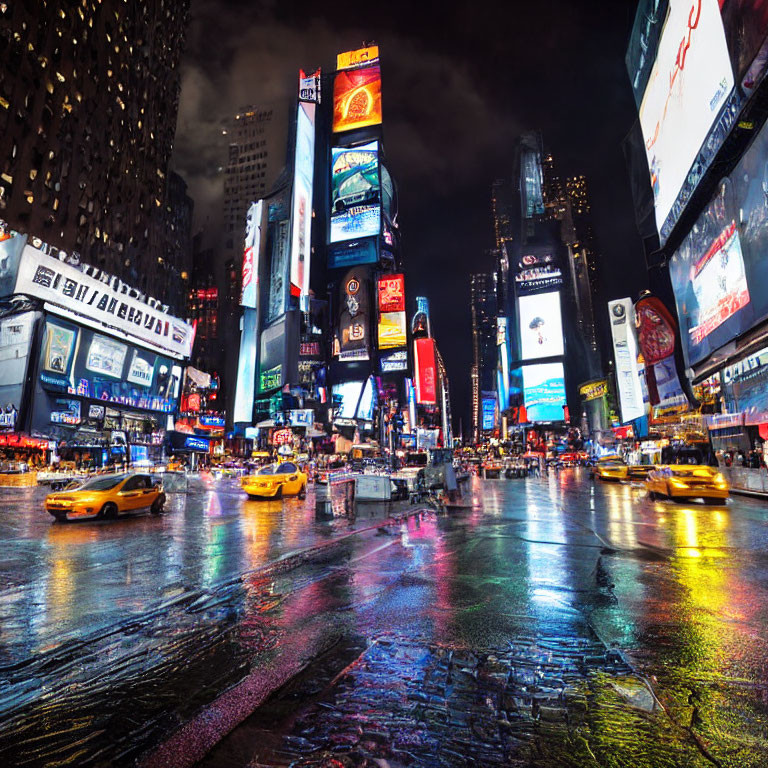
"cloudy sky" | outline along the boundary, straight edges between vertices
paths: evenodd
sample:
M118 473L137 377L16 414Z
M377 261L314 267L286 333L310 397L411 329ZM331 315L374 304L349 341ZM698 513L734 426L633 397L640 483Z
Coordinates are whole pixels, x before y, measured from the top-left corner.
M183 83L173 166L187 179L195 202L198 227L220 207L223 179L217 172L225 152L220 124L242 105L275 102L294 90L298 68L333 68L336 53L375 40L381 47L385 148L400 191L400 219L409 292L429 295L433 308L433 328L449 369L457 413L464 413L469 391L470 333L468 274L493 266L484 252L492 246L490 182L509 173L514 139L524 130L539 128L563 175L586 173L590 186L604 282L610 295L636 295L644 280L640 243L635 229L627 175L620 145L634 119L634 106L623 59L637 0L508 0L504 3L454 2L320 3L262 0L193 0L183 68Z

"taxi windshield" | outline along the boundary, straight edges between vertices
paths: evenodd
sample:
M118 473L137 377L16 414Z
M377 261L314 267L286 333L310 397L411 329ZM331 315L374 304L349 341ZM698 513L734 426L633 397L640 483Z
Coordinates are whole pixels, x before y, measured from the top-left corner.
M77 490L102 491L110 490L126 479L127 475L111 475L109 476L105 476L93 478L80 485Z

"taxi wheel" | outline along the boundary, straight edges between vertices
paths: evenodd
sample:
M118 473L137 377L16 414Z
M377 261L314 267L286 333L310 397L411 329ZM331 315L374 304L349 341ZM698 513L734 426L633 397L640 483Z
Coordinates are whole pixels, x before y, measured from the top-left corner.
M306 491L306 484L303 484L299 491L298 496L299 499L305 499L307 494Z
M118 515L118 509L117 505L111 502L107 502L102 508L99 514L99 517L105 519L115 519Z
M53 516L56 522L63 523L68 521L66 514L54 514Z
M284 486L280 485L277 490L273 498L276 499L281 499L283 495L283 487Z
M655 491L649 490L648 493L648 498L653 501L657 500L657 495Z

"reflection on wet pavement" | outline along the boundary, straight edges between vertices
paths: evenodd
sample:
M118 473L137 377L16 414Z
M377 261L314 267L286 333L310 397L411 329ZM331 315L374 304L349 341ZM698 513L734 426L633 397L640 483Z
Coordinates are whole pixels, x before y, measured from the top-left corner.
M470 765L765 766L768 701L765 631L768 612L768 505L737 496L721 507L649 501L642 487L593 483L574 469L540 479L475 481L483 506L439 517L424 515L344 540L319 556L274 571L261 568L277 558L348 531L349 522L315 523L312 502L247 502L231 483L172 499L168 515L77 525L52 525L39 510L39 497L14 495L1 519L0 634L0 761L33 766L59 762L129 765L185 721L237 724L249 711L254 681L300 675L211 752L202 765L362 765L374 759L398 765ZM201 757L203 738L163 763L182 767ZM366 528L378 511L367 509L355 525ZM337 763L322 761L331 750Z

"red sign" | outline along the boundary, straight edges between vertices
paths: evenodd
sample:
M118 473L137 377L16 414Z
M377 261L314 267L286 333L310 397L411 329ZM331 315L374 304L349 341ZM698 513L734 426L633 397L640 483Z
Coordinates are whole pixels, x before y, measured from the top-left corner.
M404 282L404 274L383 275L378 282L378 291L379 311L382 313L405 311Z
M272 437L272 443L275 445L282 445L292 443L293 439L293 433L291 429L280 429L274 431Z
M676 324L670 313L658 297L648 296L639 300L635 306L635 311L638 324L638 334L639 342L646 366L653 365L662 361L674 354Z
M201 408L201 399L200 394L195 393L188 395L187 402L187 410L191 412L199 412Z
M435 405L437 401L437 371L434 342L432 338L419 338L414 341L414 354L417 404L426 405Z
M300 345L299 353L301 357L320 357L321 351L319 342L302 342Z

